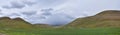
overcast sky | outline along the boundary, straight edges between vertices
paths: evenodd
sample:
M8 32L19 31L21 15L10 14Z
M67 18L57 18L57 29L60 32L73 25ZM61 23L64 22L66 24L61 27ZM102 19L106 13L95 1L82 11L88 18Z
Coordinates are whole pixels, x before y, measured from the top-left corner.
M79 17L83 17L90 16L94 15L104 10L119 10L120 8L120 2L119 2L120 0L0 0L0 17L7 16L12 17L10 18L20 17L29 22L34 24L35 23L41 23L48 24L52 24L57 25L55 24L59 24L63 25L61 24L66 24L70 22Z

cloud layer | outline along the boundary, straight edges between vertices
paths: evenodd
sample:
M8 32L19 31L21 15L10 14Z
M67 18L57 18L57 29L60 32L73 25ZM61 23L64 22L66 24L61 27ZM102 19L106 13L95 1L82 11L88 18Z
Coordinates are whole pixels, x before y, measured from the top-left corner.
M37 23L41 23L55 25L61 25L66 24L70 22L79 17L84 17L94 15L100 12L101 11L110 9L114 10L113 9L117 10L115 9L119 10L120 9L119 5L120 6L118 1L120 1L120 0L1 0L0 3L0 17L4 16L8 16L12 18L19 17L23 18L24 19L29 22L34 23L32 24Z

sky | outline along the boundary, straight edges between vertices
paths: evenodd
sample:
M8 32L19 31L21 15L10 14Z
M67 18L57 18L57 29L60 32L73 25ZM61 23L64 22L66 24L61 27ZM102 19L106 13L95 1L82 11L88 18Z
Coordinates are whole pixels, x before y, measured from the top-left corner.
M67 24L76 19L79 18L90 16L92 16L96 14L102 12L100 11L109 10L118 10L120 9L120 5L118 1L120 1L120 0L0 0L0 17L9 16L7 17L14 18L19 17L23 19L28 22L33 23L31 24L41 23L39 24L43 23L42 24L59 25L62 25Z

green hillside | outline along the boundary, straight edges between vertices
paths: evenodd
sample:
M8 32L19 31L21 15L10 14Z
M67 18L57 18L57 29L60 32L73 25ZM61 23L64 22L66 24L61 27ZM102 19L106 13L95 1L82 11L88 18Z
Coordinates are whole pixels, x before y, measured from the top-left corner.
M3 28L1 29L6 28L31 28L32 26L33 25L29 23L20 18L11 19L8 17L1 17L0 20L0 28Z
M84 18L79 18L75 20L67 25L65 26L71 28L73 27L74 28L92 28L105 27L116 27L120 28L120 11L116 10L107 10L102 12L101 12L93 16L86 17Z

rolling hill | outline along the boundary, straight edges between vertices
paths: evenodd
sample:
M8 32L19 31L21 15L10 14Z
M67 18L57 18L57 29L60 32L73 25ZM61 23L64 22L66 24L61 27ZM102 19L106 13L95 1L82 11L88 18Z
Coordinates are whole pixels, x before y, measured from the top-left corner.
M0 20L0 29L2 29L6 28L4 29L9 28L22 28L26 29L33 28L47 28L52 27L52 26L45 24L32 24L28 22L27 22L21 18L16 18L12 19L8 17L1 17Z
M16 18L12 19L8 17L1 17L0 20L0 28L3 28L1 29L6 28L31 28L32 26L33 25L29 23L20 18Z
M86 17L82 18L78 18L72 22L65 26L65 27L72 28L96 28L103 27L101 28L108 27L120 27L120 11L118 10L106 10L104 11L103 11L93 16Z

